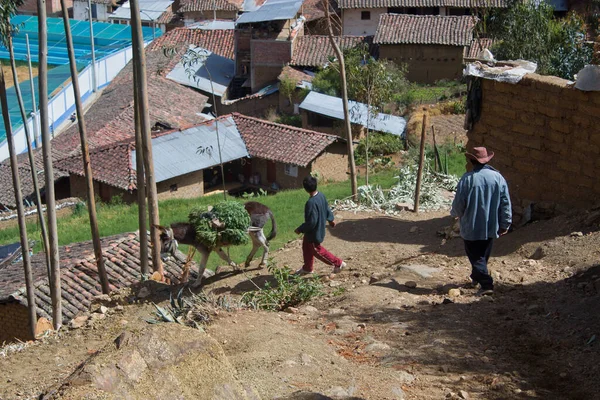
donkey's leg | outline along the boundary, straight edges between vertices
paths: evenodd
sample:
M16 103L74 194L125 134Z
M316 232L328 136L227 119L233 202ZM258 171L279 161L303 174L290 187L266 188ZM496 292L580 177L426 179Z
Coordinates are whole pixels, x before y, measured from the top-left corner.
M262 267L266 266L268 258L269 250L268 242L266 237L264 234L263 230L260 230L257 234L257 239L264 250L261 262L259 266Z
M205 249L198 249L200 248L196 249L201 253L201 259L200 264L198 268L198 276L194 283L193 282L192 287L196 288L200 286L201 286L202 280L207 264L208 258L211 252Z
M238 270L239 269L236 263L233 262L230 258L226 252L224 252L222 248L219 248L215 249L215 251L223 260L227 262L227 264L233 268L234 270Z
M249 235L252 241L253 247L247 258L245 262L245 268L248 268L257 251L261 245L257 235L259 233L252 230L249 234Z

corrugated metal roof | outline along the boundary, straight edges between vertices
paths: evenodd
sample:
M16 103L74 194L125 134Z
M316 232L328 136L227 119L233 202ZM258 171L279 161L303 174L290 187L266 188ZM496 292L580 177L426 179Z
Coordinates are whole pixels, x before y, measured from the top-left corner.
M232 117L230 116L223 119L215 120L205 124L152 139L152 144L156 182L161 182L178 176L212 167L219 164L219 154L217 142L216 128L218 123L222 161L227 162L250 156ZM132 155L132 165L136 165L134 150ZM209 149L200 155L199 149Z
M169 8L173 1L167 0L155 0L147 1L141 0L139 3L141 20L146 22L155 21ZM122 19L130 19L131 17L130 3L127 0L122 6L109 15L109 19L115 18Z
M340 120L344 120L342 99L311 91L300 105L300 108L312 112ZM387 114L380 113L375 116L369 116L369 128L376 131L390 133L402 137L406 126L406 122L404 118ZM349 101L350 118L352 123L361 125L367 127L368 106L365 104L353 101Z
M223 96L235 74L235 63L233 60L220 56L200 47L190 46L189 50L196 52L200 57L198 62L187 70L181 61L168 73L167 78L181 84L191 87L196 88L208 93L213 93L214 88L214 95ZM212 79L212 88L211 85L211 77Z
M235 29L235 22L226 20L208 20L196 22L185 27L188 29L213 30L231 30Z
M244 13L237 19L236 24L240 24L260 22L291 19L295 17L302 6L303 0L267 0L258 10Z

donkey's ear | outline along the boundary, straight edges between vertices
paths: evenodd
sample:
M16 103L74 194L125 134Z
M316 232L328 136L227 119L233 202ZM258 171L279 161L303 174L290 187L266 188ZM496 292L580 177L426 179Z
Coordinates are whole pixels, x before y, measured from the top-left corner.
M159 225L152 225L153 227L161 232L163 232L167 229L163 226Z

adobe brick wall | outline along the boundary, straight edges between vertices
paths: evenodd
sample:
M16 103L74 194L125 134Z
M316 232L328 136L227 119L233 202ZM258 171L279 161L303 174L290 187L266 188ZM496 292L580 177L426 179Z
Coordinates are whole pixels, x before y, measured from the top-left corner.
M463 55L464 47L460 46L430 45L414 45L405 44L401 45L379 45L379 57L382 59L388 59L400 65L407 64L407 79L411 81L425 83L432 83L438 80L445 79L456 79L462 77L463 63Z
M96 181L94 181L94 190L95 196L105 202L109 202L114 196L122 196L122 201L126 203L133 203L137 201L137 195L121 189ZM71 173L70 178L70 190L74 197L78 197L82 199L87 199L87 186L85 180L85 178Z
M19 303L5 303L0 305L0 345L4 342L11 342L17 339L24 341L33 339L30 334L29 329L29 324L27 308Z
M496 153L491 165L500 170L507 180L514 207L515 218L518 223L526 208L531 205L534 213L551 215L566 208L585 208L597 203L600 193L600 177L594 169L600 167L600 92L583 92L567 86L567 81L559 78L529 74L516 85L488 80L482 80L483 96L481 118L468 133L467 148L483 145Z
M318 172L318 173L322 182L331 181L344 181L348 179L348 160L346 143L340 142L332 145L313 162L311 166L311 172Z
M251 84L253 93L257 91L267 84L276 81L283 67L291 60L292 50L292 41L285 41L267 40L253 39L250 44L251 48Z
M23 5L17 9L20 13L32 15L37 15L37 0L25 0ZM47 0L46 5L46 10L48 17L58 16L60 14L61 10L60 0ZM66 0L67 9L73 7L73 0Z
M203 177L204 171L200 170L157 183L158 200L163 200L177 198L190 198L199 197L204 195L204 179ZM177 185L177 191L171 191L171 185L175 184Z

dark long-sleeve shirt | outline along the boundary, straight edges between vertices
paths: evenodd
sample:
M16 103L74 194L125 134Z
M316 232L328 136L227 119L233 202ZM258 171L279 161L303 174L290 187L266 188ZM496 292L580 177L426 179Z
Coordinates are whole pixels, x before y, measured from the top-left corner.
M308 200L305 205L305 222L298 227L298 231L304 234L306 240L316 243L322 243L324 239L326 225L328 221L333 221L334 217L326 198L322 193L318 192Z

